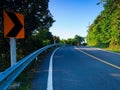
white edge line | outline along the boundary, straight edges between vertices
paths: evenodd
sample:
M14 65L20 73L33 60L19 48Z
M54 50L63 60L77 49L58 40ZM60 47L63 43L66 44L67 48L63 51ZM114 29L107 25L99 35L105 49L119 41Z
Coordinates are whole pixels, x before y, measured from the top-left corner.
M54 50L50 58L49 68L48 75L47 88L47 90L53 90L53 85L52 72L52 67L53 61L53 57L55 53L59 48L58 48Z
M120 67L116 65L113 64L101 59L94 56L85 52L81 50L80 49L80 48L75 47L76 50L78 50L83 53L86 54L86 55L91 57L95 59L108 65L120 70Z
M95 48L95 49L107 52L115 54L120 55L120 53L114 52L107 50L105 50L103 49L90 46L88 47L91 48Z

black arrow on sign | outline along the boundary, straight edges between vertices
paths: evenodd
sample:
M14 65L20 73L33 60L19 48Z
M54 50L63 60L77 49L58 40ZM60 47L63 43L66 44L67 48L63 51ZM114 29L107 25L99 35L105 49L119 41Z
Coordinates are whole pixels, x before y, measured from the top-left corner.
M23 26L19 20L15 13L10 12L6 11L6 12L10 18L11 20L14 24L14 26L6 36L9 37L16 37L17 35L23 27Z

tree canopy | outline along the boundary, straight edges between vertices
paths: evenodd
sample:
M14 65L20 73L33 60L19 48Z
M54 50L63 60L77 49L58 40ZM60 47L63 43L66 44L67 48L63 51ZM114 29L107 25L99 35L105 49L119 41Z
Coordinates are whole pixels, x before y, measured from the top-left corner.
M119 12L120 8L120 0L107 0L106 4L105 2L104 5L104 9L97 17L91 25L88 31L87 39L87 43L90 45L94 46L98 46L108 48L106 47L115 48L119 48L120 46L120 10Z
M45 29L49 29L50 26L51 28L53 21L54 23L54 21L50 12L48 8L48 4L49 0L1 0L0 3L0 27L2 28L1 25L2 23L3 25L3 10L7 10L15 12L22 13L24 15L25 19L25 26L26 36L30 35L31 33L32 35L32 31L33 31L39 27L42 29L44 28ZM3 30L4 29L0 29L1 32L3 32Z
M74 38L69 38L66 40L62 40L61 42L65 44L74 45L79 45L77 46L82 45L83 42L84 44L84 38L78 35L75 35Z
M10 58L9 39L3 37L4 33L3 35L4 28L3 30L3 20L4 22L3 15L3 10L7 10L13 12L20 13L24 15L25 23L24 27L25 29L25 39L17 39L17 55L18 53L17 59L19 59L33 51L42 47L49 44L53 43L53 36L51 32L49 32L49 28L51 27L55 20L54 20L52 15L49 10L49 0L0 0L0 66L3 66L3 68L0 68L1 71L4 67L8 67L10 64Z

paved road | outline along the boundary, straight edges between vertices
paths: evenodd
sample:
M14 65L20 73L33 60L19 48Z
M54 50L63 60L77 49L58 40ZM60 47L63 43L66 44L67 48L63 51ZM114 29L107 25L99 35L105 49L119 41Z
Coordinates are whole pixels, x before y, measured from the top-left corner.
M40 66L36 72L36 73L32 82L32 90L120 90L120 67L119 69L120 63L120 54L116 54L104 51L89 47L79 47L67 46L63 46L65 47L61 47L58 49L56 51L53 55L53 57L50 56L52 55L48 55L46 59L40 64ZM49 67L51 60L52 62L52 69L51 71ZM52 75L52 79L49 79L50 81L48 82L48 78L51 78ZM50 84L51 86L48 85ZM52 80L52 83L51 81Z

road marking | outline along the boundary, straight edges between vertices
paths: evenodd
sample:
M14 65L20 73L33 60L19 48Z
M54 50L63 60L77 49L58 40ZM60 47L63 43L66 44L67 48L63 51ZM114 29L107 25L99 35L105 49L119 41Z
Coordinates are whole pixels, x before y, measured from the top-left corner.
M106 52L115 54L120 55L120 53L114 52L108 50L100 49L102 48L97 48L90 46L87 47L92 48L102 51L105 51Z
M86 54L86 55L91 57L95 59L108 65L120 70L120 67L114 64L110 63L106 61L96 57L83 51L81 50L80 49L80 48L75 47L76 50L78 50L83 53Z
M52 73L52 69L53 65L52 67L53 61L53 57L55 53L59 48L58 48L56 49L55 49L50 58L49 68L48 77L47 86L47 90L53 90L53 84Z

